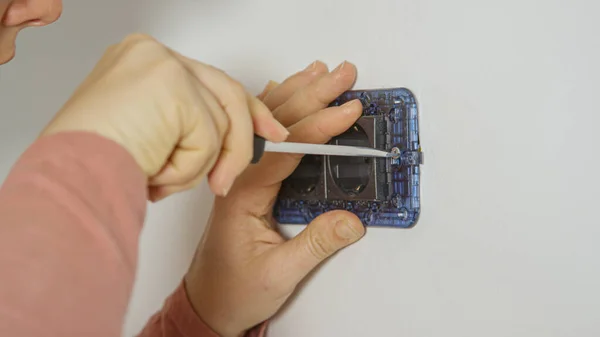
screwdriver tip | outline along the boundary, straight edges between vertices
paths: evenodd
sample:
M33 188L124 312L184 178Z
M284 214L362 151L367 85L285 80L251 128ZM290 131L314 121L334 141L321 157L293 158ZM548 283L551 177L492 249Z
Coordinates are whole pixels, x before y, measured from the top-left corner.
M395 147L393 148L392 148L388 155L388 157L393 158L391 159L396 159L400 157L400 152L399 148Z

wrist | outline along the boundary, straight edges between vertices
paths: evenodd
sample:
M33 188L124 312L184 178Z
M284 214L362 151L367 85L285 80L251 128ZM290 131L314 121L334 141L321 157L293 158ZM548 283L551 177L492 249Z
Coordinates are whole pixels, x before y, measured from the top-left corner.
M218 305L213 305L210 303L219 303L219 301L214 301L209 298L212 296L203 296L198 289L199 282L187 273L184 279L184 288L191 306L195 314L211 329L221 337L243 337L246 335L246 331L236 326L235 322L230 316L228 310L220 309Z
M134 160L147 179L149 179L158 172L164 164L164 153L168 152L160 142L151 146L146 146L146 148L150 147L154 151L147 151L141 143L133 136L129 135L125 132L121 132L118 128L101 123L93 124L87 123L77 120L62 120L59 116L56 120L47 125L45 129L40 133L39 137L51 136L56 134L67 133L87 133L95 135L111 141L122 147Z

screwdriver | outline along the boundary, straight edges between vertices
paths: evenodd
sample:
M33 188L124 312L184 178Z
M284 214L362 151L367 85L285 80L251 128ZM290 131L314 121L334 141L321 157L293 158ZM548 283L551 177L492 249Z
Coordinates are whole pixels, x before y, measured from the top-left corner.
M259 162L265 152L293 153L317 155L343 156L364 157L398 158L400 154L396 147L390 152L371 148L340 145L298 143L288 142L274 143L266 140L260 136L254 135L254 153L251 163L255 164Z

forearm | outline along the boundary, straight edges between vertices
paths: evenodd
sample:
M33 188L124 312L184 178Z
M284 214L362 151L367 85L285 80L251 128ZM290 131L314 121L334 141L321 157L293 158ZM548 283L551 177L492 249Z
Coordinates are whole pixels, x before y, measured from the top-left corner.
M146 179L131 156L117 144L95 135L84 133L69 133L40 139L29 148L16 164L0 190L0 292L0 336L119 336L133 283L137 260L138 238L144 220L146 200Z
M138 337L220 337L217 333L212 330L195 312L190 302L185 289L185 284L183 280L175 291L167 298L161 310L152 316ZM247 332L243 337L264 337L266 329L266 322Z
M138 237L144 221L146 198L146 179L131 156L119 145L94 134L84 133L65 133L41 139L32 145L17 162L0 190L0 336L80 336L97 337L119 336L133 284L137 262ZM149 320L139 337L219 337L196 314L189 302L183 283L166 301L164 307ZM264 325L248 332L247 337L264 336Z

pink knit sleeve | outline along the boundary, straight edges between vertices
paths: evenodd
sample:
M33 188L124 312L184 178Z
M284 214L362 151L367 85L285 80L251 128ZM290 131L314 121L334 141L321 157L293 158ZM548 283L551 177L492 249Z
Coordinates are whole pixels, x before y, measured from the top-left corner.
M137 260L138 238L144 219L146 203L146 179L131 156L116 143L90 133L66 133L42 138L33 144L16 163L0 190L0 336L119 336L133 283Z
M182 281L172 295L166 300L162 310L157 313L151 318L142 332L138 337L218 337L220 336L209 328L199 317L195 312L188 299L186 294L184 281ZM247 332L244 337L261 337L265 336L267 324L263 323Z
M92 133L75 132L59 134L39 139L18 160L0 190L0 336L57 336L120 337L124 318L133 285L137 261L138 239L144 221L147 195L146 178L133 159L120 145ZM148 323L140 335L159 337L210 337L217 336L195 313L188 300L183 284L167 300L164 307ZM263 336L264 327L249 332L249 336Z

